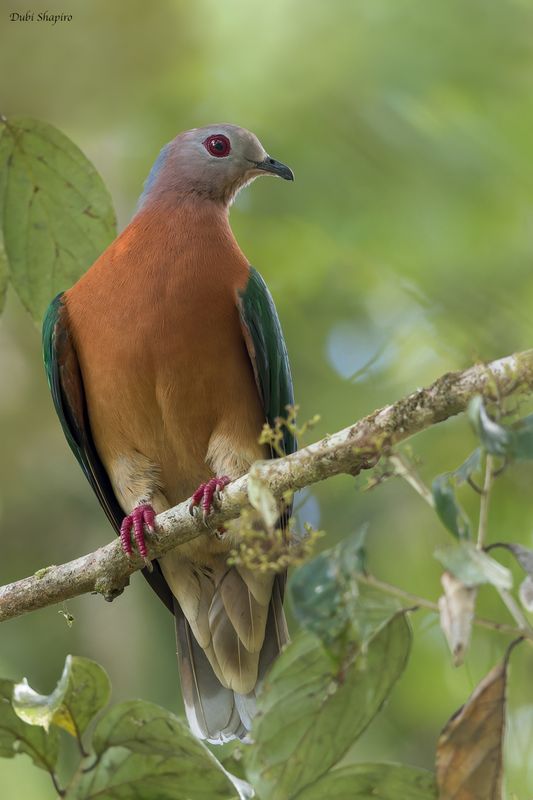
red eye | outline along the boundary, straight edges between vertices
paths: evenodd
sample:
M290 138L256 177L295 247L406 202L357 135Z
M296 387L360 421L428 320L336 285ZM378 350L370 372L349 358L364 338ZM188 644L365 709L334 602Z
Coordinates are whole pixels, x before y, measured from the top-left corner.
M203 143L205 148L210 154L216 157L225 157L230 153L231 147L229 139L223 134L209 136Z

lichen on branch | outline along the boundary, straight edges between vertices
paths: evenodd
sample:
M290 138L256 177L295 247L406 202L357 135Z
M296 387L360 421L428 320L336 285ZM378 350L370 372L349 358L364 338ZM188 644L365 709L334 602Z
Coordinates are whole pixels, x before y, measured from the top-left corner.
M417 433L466 410L471 399L478 394L495 403L513 394L533 394L533 350L527 350L487 364L477 364L466 370L443 375L427 388L420 389L393 404L377 410L347 428L328 436L288 456L254 465L252 469L265 482L276 499L281 500L286 494L340 474L358 475L362 470L374 467L382 456L389 455L392 447ZM118 539L93 552L62 565L48 567L33 575L0 588L0 622L89 592L98 592L110 599L122 590L131 574L145 565L137 554L131 560L124 556ZM150 538L149 555L152 560L205 532L204 524L190 515L188 500L157 516L157 533ZM211 515L210 526L214 529L239 516L242 509L248 505L248 474L226 486L219 508Z

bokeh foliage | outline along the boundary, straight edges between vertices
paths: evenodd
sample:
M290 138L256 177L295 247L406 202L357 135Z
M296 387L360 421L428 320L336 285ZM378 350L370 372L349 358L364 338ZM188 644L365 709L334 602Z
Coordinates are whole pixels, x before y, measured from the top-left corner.
M93 161L111 192L122 228L132 214L145 177L161 145L182 129L223 119L254 129L270 152L295 168L295 185L263 180L244 192L232 212L232 223L243 249L269 282L284 326L303 418L322 414L316 435L336 429L445 372L531 346L533 241L530 224L533 171L531 156L533 53L531 0L337 0L327 3L275 0L269 3L163 0L149 8L139 0L125 4L71 0L72 23L56 27L7 22L4 3L0 31L0 111L45 119L67 133ZM1 583L89 551L112 535L66 446L51 406L41 366L39 340L15 298L9 295L0 327L0 399L2 458L0 464ZM136 695L178 710L179 700L171 620L138 577L122 598L109 606L97 598L83 598L67 605L76 620L70 629L54 608L3 624L0 634L0 675L26 675L44 693L52 688L68 651L98 659L111 675L116 700ZM501 655L501 641L478 631L464 667L454 669L436 621L426 617L416 627L411 661L385 712L361 739L348 761L395 760L431 767L439 727ZM435 516L397 479L366 493L355 492L353 479L339 477L305 495L302 515L328 532L329 544L368 521L369 566L384 578L435 599L440 571L432 551L450 540ZM515 659L509 711L508 787L520 797L533 793L531 700L527 703L531 657L525 652ZM496 485L490 520L491 538L532 544L533 510L529 501L532 470L526 463L506 474ZM456 468L477 444L464 418L439 426L413 442L426 480ZM47 782L13 761L1 762L0 779L5 791L43 800L52 797ZM480 611L507 618L488 589L479 589ZM467 513L477 505L464 486L458 490ZM505 566L517 570L510 553ZM26 10L19 0L8 8Z
M247 783L246 787L224 772L224 767L190 731L187 723L163 708L142 700L125 701L106 709L110 686L106 672L92 660L68 655L61 678L53 692L44 696L34 691L25 679L16 685L4 680L0 700L0 758L30 753L35 765L48 772L64 800L124 800L133 795L140 800L152 800L156 795L163 800L206 800L210 798L249 800L252 785L259 800L294 800L329 774L382 708L407 664L411 646L411 632L406 611L389 607L387 616L368 620L363 632L352 616L342 615L343 623L332 636L329 630L302 629L280 655L262 687L251 735L254 743L233 747L233 759L239 753ZM323 610L334 616L338 596L348 582L357 593L357 576L345 572L346 557L354 549L349 538L346 544L321 555L296 571L296 580L303 571L311 592L324 595ZM368 774L351 776L351 790L379 787L384 800L395 799L398 779L409 790L424 786L423 800L433 800L436 795L435 778L430 773L402 767L380 775L378 764L373 764ZM78 765L60 781L57 762L65 747L65 732L78 743ZM330 797L342 800L346 792L342 787ZM299 608L299 593L293 593L294 607ZM217 755L224 755L224 748L217 747Z
M52 298L67 285L72 285L116 236L116 223L112 203L104 184L91 163L71 141L55 128L38 120L5 118L0 123L0 218L2 222L3 258L7 258L9 279L24 306L39 325ZM6 292L0 284L0 294Z

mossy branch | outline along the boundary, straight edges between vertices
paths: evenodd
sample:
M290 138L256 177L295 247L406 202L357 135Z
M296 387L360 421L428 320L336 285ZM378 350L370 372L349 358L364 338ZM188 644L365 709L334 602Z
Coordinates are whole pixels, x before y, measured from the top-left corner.
M464 371L444 374L427 388L418 390L393 404L377 410L350 426L286 457L263 463L259 467L262 477L276 498L281 499L287 491L293 491L342 473L353 475L372 467L398 443L435 424L465 411L471 398L480 393L489 401L500 401L509 395L533 394L533 349L486 364L478 364ZM130 560L124 555L118 539L94 552L62 565L45 568L33 575L0 588L0 621L90 592L98 592L109 598L120 592L133 572L144 566L143 560L136 556ZM157 533L150 538L149 555L152 560L207 531L202 522L192 517L188 509L188 500L157 516ZM247 503L248 474L226 486L220 506L209 520L213 529L238 516Z

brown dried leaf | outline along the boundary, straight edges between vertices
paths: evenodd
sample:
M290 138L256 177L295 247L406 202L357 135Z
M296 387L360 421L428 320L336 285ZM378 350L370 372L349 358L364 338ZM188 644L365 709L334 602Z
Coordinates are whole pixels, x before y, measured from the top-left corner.
M519 639L510 645L502 662L494 667L477 687L467 702L448 722L442 732L437 745L436 763L439 800L501 800L503 768L502 755L505 713L507 667L510 653Z
M453 656L454 665L459 666L463 663L464 657L470 641L477 591L476 587L468 587L449 572L444 572L441 578L441 582L445 593L439 600L440 623Z

